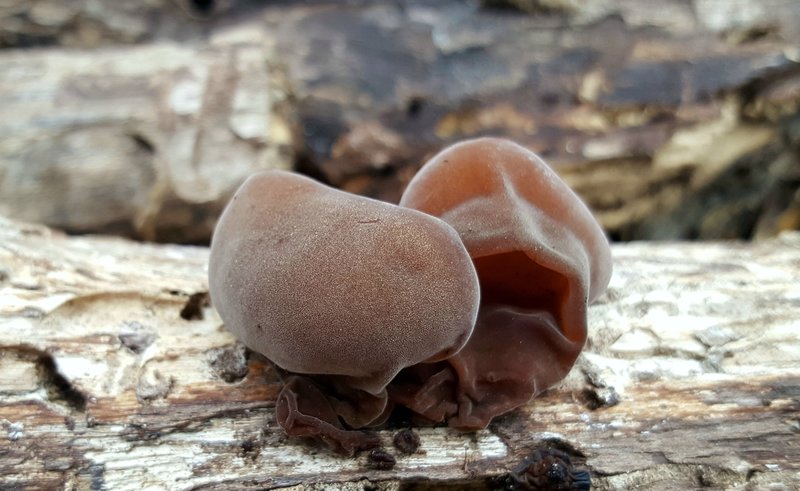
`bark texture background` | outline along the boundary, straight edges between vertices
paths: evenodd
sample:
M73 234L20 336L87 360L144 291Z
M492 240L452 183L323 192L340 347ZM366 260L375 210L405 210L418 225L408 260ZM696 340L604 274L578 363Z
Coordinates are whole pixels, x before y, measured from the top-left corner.
M288 168L292 166L290 133L281 115L284 93L270 82L262 48L249 44L197 46L161 43L137 46L74 51L58 49L0 51L0 73L5 85L0 95L4 115L0 121L0 212L76 232L102 231L152 240L191 242L207 242L221 209L247 175L266 168Z
M593 489L796 489L800 479L800 338L800 234L790 233L762 243L655 244L637 243L613 246L616 270L608 291L590 311L588 348L565 382L532 403L493 422L487 430L466 434L442 428L417 428L422 444L419 452L404 457L390 443L397 428L380 430L387 451L395 455L398 463L390 470L371 469L366 455L343 459L285 438L275 423L273 407L279 381L263 359L243 349L225 329L206 301L206 248L146 245L119 239L65 236L43 227L1 220L0 227L0 473L4 489L327 489L508 489L511 471L538 449L553 448L567 452L576 467L591 472Z
M451 141L485 134L509 136L542 154L590 205L614 238L770 238L760 243L634 243L613 246L616 270L608 292L590 311L590 342L568 379L533 403L494 421L487 430L465 435L445 428L417 428L423 446L413 455L401 455L390 443L399 426L380 430L386 450L398 460L392 469L378 470L365 454L343 459L284 437L275 422L274 401L280 383L266 361L236 343L207 303L206 248L150 245L110 238L76 237L0 217L0 489L500 489L514 487L521 463L543 449L558 449L591 475L594 489L797 489L800 478L800 234L800 213L800 3L794 0L351 0L263 1L245 0L0 0L0 213L74 232L103 232L161 241L205 243L224 203L246 175L265 168L292 168L344 189L393 201L424 159Z
M0 133L0 213L75 231L104 231L163 241L206 242L221 205L245 175L259 169L292 167L346 190L394 201L424 159L451 141L486 134L509 136L542 154L589 203L615 239L768 237L800 225L800 4L793 0L494 0L308 1L184 0L4 0L0 7L0 70L0 102L4 108Z

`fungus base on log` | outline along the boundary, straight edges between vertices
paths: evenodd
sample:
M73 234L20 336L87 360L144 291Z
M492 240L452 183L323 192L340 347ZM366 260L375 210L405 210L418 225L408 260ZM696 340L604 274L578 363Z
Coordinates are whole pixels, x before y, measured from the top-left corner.
M479 304L478 278L470 258L457 233L442 220L424 213L335 190L299 175L277 170L251 176L234 196L221 217L212 240L209 267L210 295L227 328L285 372L285 385L278 400L278 421L289 435L315 437L338 452L347 453L372 446L374 440L355 429L382 423L392 408L385 388L401 369L423 362L437 362L458 352L471 336Z
M337 191L300 176L276 171L255 175L244 184L224 212L213 237L209 271L212 298L228 328L279 367L285 383L277 402L277 420L290 436L310 437L345 455L378 445L374 435L360 430L383 424L397 405L409 408L420 422L444 422L457 429L472 430L485 427L493 417L512 410L562 379L572 367L586 340L586 305L606 288L611 272L610 252L603 232L579 198L532 152L505 140L485 138L448 147L424 166L411 182L398 206Z

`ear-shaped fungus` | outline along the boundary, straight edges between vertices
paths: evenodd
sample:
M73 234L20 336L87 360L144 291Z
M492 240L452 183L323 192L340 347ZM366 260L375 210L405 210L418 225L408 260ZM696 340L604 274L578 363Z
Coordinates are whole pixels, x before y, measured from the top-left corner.
M443 360L459 350L471 335L479 303L479 288L474 267L457 233L440 219L409 209L341 192L290 172L270 171L253 176L244 183L222 214L212 239L209 272L211 298L227 327L251 348L287 372L284 387L277 402L278 421L289 435L314 437L345 453L376 444L373 437L350 429L383 423L391 408L385 388L401 369L419 363Z
M586 206L548 166L532 152L504 139L484 138L453 145L432 158L411 181L400 204L440 217L456 229L475 263L481 289L481 305L475 330L466 347L443 363L414 366L401 373L390 388L392 398L432 421L447 420L450 426L465 429L484 428L493 417L513 409L562 379L573 365L585 341L587 304L605 290L611 274L611 257L606 237Z

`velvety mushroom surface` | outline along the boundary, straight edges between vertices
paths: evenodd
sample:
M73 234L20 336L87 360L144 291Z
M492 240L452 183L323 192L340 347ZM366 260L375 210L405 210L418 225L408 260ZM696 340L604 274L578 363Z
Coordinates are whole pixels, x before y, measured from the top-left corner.
M440 422L465 430L485 427L494 416L510 411L564 378L586 342L586 306L605 290L611 274L611 257L606 237L586 206L542 160L526 149L503 139L483 138L454 145L438 154L414 177L397 206L341 192L292 173L273 171L252 176L239 190L221 217L212 241L209 275L212 300L228 328L252 349L267 356L278 367L285 384L276 404L277 421L291 436L311 437L346 455L379 444L377 437L357 430L383 424L396 404L408 407L421 421Z
M278 421L290 435L316 437L345 453L370 445L369 439L349 430L383 422L391 407L384 388L401 369L422 362L432 362L448 358L462 347L471 335L480 301L476 271L456 231L439 219L421 212L338 191L290 172L270 171L252 176L242 185L221 216L212 240L209 271L211 300L227 327L250 348L262 354L286 372L286 384L278 402Z
M611 258L607 240L591 213L569 187L534 153L505 139L485 138L454 144L431 159L412 180L401 199L401 205L440 217L457 230L474 262L479 278L482 300L474 335L461 351L442 363L413 366L400 374L390 389L391 397L431 421L447 421L452 426L463 429L484 428L492 418L529 401L534 396L564 378L586 342L586 306L605 290L611 274Z

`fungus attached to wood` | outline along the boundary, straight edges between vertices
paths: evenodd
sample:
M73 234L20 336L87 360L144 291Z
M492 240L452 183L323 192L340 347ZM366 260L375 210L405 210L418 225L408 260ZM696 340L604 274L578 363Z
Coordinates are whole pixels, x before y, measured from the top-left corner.
M588 209L567 185L534 153L507 140L484 138L453 145L432 158L411 181L400 204L439 217L456 229L474 262L480 281L481 305L475 331L464 349L443 362L414 366L402 372L390 389L392 398L433 422L447 420L450 426L465 429L484 428L492 418L529 401L532 397L561 380L572 367L586 340L586 306L604 291L610 278L612 261L606 237Z
M396 403L407 407L424 421L447 422L450 426L467 430L485 427L494 416L510 411L562 379L573 365L586 339L586 306L606 288L612 269L607 239L585 205L547 165L525 148L504 140L485 138L454 145L438 154L414 177L397 206L338 191L296 174L274 170L253 176L241 187L221 217L213 237L209 269L211 299L225 323L247 346L272 360L285 382L276 404L277 420L290 436L311 437L344 454L379 445L378 437L357 430L383 424Z
M401 369L423 362L437 362L457 353L470 337L478 313L479 291L475 268L457 233L442 220L415 210L345 193L290 172L270 171L253 176L244 183L222 214L212 240L209 268L210 296L226 326L250 348L264 355L284 371L286 383L277 402L278 421L289 435L314 437L345 453L376 444L373 437L351 430L382 423L392 407L385 388Z

